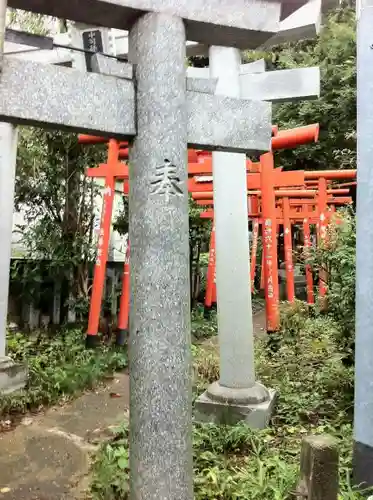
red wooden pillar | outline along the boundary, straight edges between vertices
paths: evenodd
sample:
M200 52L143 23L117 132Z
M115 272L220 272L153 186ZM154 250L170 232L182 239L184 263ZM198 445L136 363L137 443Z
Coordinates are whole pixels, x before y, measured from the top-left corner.
M214 265L213 282L213 289L212 300L212 304L217 304L217 297L216 280L216 260Z
M213 301L214 282L215 266L215 226L213 221L210 237L209 254L209 258L207 272L206 281L205 304L204 303L205 311L205 315L208 315L209 311L211 308Z
M86 343L86 347L95 347L98 341L98 332L101 309L102 297L105 283L106 271L106 267L108 255L110 236L111 221L115 189L115 178L113 174L110 174L110 168L112 168L118 163L119 148L119 144L115 139L110 139L108 149L108 161L107 163L109 172L105 180L105 186L102 206L101 223L99 236L96 261L94 269L94 273L87 330Z
M293 261L292 236L290 216L290 206L288 197L283 197L283 212L284 234L284 246L285 254L286 274L287 296L287 300L290 302L294 302L295 298L294 272Z
M318 232L319 240L319 245L324 245L326 240L327 232L327 181L325 177L320 177L318 183L318 197L317 201L319 222ZM324 297L327 291L326 282L327 277L325 270L321 270L319 274L319 294L320 298Z
M250 275L251 283L251 288L253 292L254 290L254 285L256 266L257 249L258 243L259 227L259 223L258 219L255 219L253 226L253 239L252 243L251 260L251 271Z
M277 257L276 213L275 199L275 195L273 183L273 173L274 169L272 153L266 153L260 157L261 167L262 207L263 229L263 246L266 311L267 331L272 332L278 330L280 325L279 310L278 262Z
M264 290L265 286L264 268L264 252L262 249L261 267L260 285L260 290Z
M303 209L305 216L303 222L304 248L306 257L308 256L308 252L311 247L310 226L307 212L308 210L308 206L304 204ZM311 266L308 264L306 264L305 269L306 274L307 294L307 304L314 304L313 278Z
M120 299L120 303L118 319L118 330L116 338L116 345L124 345L128 337L129 325L130 297L130 244L128 239L127 244L122 281L122 291Z
M251 203L250 201L251 207L250 206L249 208L249 213L251 208L251 213L259 215L259 201L258 196L250 196Z

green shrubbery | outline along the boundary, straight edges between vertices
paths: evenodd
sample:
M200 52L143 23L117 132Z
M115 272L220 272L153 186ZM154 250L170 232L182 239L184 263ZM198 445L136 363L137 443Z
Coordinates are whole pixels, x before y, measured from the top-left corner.
M102 445L100 451L92 465L92 473L93 479L91 485L91 491L94 499L116 500L127 499L129 490L129 461L128 438L128 428L125 422L119 427L112 430L113 436L111 441Z
M338 323L340 332L339 341L352 361L352 349L354 344L355 324L355 291L356 269L356 217L351 208L345 208L337 213L329 227L325 244L314 249L310 255L309 262L315 271L324 270L327 288L327 314Z
M242 425L232 427L195 424L193 428L195 488L195 499L200 500L236 500L240 499L283 500L292 498L299 468L299 454L302 437L310 433L330 433L339 439L341 454L340 472L341 484L340 498L357 500L360 496L349 484L350 455L352 440L353 370L343 362L345 354L340 342L340 327L332 317L310 315L308 308L301 303L297 303L292 306L287 305L283 311L283 328L276 338L276 349L268 348L268 340L258 340L256 346L256 359L258 378L269 387L275 388L279 395L276 411L270 427L263 431L253 431ZM127 500L128 462L122 461L123 456L128 460L128 432L126 428L121 430L113 441L104 445L96 458L94 469L93 490L96 500ZM216 348L208 342L208 346L193 346L195 395L202 392L210 383L218 378L218 360Z
M198 305L192 312L192 327L191 331L192 335L192 340L197 341L210 338L216 335L218 330L217 323L217 317L215 309L211 309L209 321L206 321L204 317L204 308L202 305Z
M48 336L44 333L38 336L32 336L16 333L9 334L7 341L8 351L14 360L26 364L29 369L29 380L26 390L0 398L0 411L1 415L23 413L29 410L33 410L45 405L50 405L86 389L90 389L107 375L111 375L116 370L123 369L127 363L126 354L122 351L103 346L95 350L86 350L84 340L84 333L80 330L65 330L54 336Z
M200 500L289 500L293 498L299 467L299 456L302 437L308 434L329 433L338 438L340 447L340 500L356 500L363 497L349 485L352 442L353 378L352 352L354 335L355 223L353 214L348 210L343 213L342 224L332 224L329 230L328 245L315 251L310 258L316 271L324 265L328 273L328 310L323 310L317 305L311 308L303 302L283 305L281 313L281 330L267 339L256 339L256 366L258 379L267 386L278 390L278 403L270 427L263 431L253 431L242 425L231 427L195 424L193 430L195 499ZM128 486L128 429L120 430L113 441L103 446L96 458L93 470L93 492L97 500L127 500ZM209 342L192 346L194 361L194 395L196 396L219 377L217 346ZM205 338L217 333L216 316L210 323L203 318L202 311L196 311L193 317L194 338Z

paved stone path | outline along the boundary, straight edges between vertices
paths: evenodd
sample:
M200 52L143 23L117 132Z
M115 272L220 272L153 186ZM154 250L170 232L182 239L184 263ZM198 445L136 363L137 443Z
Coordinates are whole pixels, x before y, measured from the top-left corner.
M82 500L87 498L86 490L89 482L90 455L97 449L97 442L105 429L128 418L129 398L129 381L127 373L117 374L113 382L95 392L88 393L66 405L49 409L46 413L33 417L26 417L15 430L0 434L0 500ZM265 334L265 311L260 311L254 315L254 332L257 337ZM109 393L117 393L121 397L113 398ZM217 342L216 336L212 342Z
M253 326L254 336L260 338L266 335L266 320L265 309L262 309L253 315Z
M112 383L94 392L88 393L63 407L50 408L46 413L32 418L26 417L15 430L0 435L0 500L70 500L88 498L84 491L89 483L87 477L90 467L90 455L97 449L97 438L101 433L99 432L128 418L129 396L128 374L123 373L117 375ZM117 393L120 397L111 398L110 393Z

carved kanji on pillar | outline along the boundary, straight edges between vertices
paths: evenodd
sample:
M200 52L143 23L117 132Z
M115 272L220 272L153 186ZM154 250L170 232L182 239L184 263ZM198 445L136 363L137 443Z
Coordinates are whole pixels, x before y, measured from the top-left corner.
M163 164L157 167L156 168L156 173L153 179L151 180L152 188L151 194L164 194L167 202L168 202L170 196L179 196L183 194L183 191L181 187L182 183L177 173L177 167L173 164L167 159L165 159Z

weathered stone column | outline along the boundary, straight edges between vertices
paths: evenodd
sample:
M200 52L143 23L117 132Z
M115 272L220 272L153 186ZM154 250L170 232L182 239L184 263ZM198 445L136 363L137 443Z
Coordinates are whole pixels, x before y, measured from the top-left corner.
M373 0L362 0L358 8L357 41L357 179L358 183L357 196L357 209L356 218L357 224L356 247L356 321L355 354L355 394L354 417L354 454L353 461L354 483L363 487L373 486L373 327L373 262L371 257L373 250L373 225L372 220L373 178L372 160L373 156L373 55L371 33L373 18Z
M137 107L137 133L130 155L130 221L129 236L131 243L131 316L129 341L130 393L130 500L193 500L193 471L192 466L190 316L187 171L187 126L185 28L180 18L164 14L148 13L139 19L129 32L129 59L135 68L136 103Z
M25 386L27 375L27 371L21 366L14 363L11 359L6 356L6 338L10 269L13 221L15 179L18 130L13 125L6 123L0 123L0 233L2 241L0 247L0 393L7 393L13 392Z
M220 385L227 388L244 389L255 385L252 308L250 282L248 212L246 170L246 155L213 151L213 174L216 251L216 266L217 298L220 356ZM216 94L240 98L240 85L239 80L241 61L240 51L234 48L210 47L210 76L218 79Z
M196 403L197 418L201 420L212 420L216 422L234 422L244 420L253 427L264 427L267 423L271 412L273 396L265 387L255 382L253 331L251 296L248 218L246 170L246 154L213 152L214 217L216 237L216 271L219 345L220 349L220 380L212 384ZM240 98L240 53L239 49L213 46L210 50L210 77L218 79L216 94Z
M0 123L0 231L2 243L0 247L0 359L5 356L6 346L6 333L9 285L11 254L14 204L15 179L18 131L15 127L7 123Z

